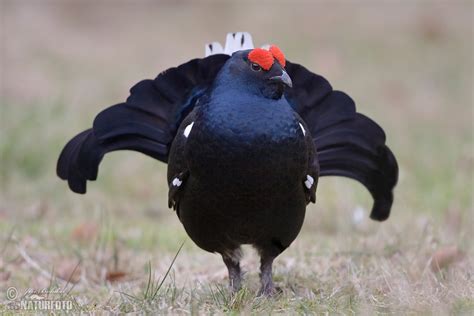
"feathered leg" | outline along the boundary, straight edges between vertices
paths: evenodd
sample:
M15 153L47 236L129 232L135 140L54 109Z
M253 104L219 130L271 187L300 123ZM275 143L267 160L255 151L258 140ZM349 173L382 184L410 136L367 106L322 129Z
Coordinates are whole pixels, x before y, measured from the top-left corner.
M240 266L240 260L242 255L241 248L236 249L222 254L223 260L228 270L229 278L229 283L232 293L238 292L241 288L242 278L242 274Z
M272 266L274 258L272 257L262 257L261 260L261 265L260 269L261 271L260 275L261 283L261 287L259 293L259 295L270 296L274 294L275 290L275 288L272 277Z

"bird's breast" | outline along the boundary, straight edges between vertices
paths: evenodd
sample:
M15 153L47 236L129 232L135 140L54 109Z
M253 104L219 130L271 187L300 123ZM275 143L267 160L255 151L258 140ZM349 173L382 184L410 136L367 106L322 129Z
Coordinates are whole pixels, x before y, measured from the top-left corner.
M307 165L308 153L303 132L294 114L291 109L249 109L244 107L231 110L225 109L210 111L197 118L187 144L186 153L192 175L203 181L217 182L238 187L245 186L250 189L254 187L273 186L277 183L298 183L303 176Z

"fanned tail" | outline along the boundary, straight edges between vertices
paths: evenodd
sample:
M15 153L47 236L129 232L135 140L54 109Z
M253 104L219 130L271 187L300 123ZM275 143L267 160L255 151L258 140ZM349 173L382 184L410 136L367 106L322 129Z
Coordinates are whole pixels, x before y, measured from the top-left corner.
M368 117L356 112L354 101L346 94L340 91L334 91L326 79L309 71L305 68L297 64L287 62L287 70L293 81L293 89L285 95L310 129L318 152L318 158L320 166L320 176L343 176L359 181L368 189L374 200L370 217L375 220L382 221L389 217L393 199L393 191L398 179L398 167L397 162L392 152L385 144L386 139L383 129Z
M104 155L110 152L118 150L131 150L140 152L163 162L167 162L169 150L177 129L182 120L193 108L198 100L214 80L217 73L229 56L221 54L212 56L202 59L194 59L177 67L164 71L153 80L142 80L130 89L131 94L125 103L120 103L107 108L98 114L91 129L86 130L72 138L63 149L57 163L57 174L62 180L67 180L71 190L77 193L85 193L87 180L96 180L100 163Z
M388 219L393 201L393 195L392 191L397 182L398 174L398 168L396 160L392 152L384 143L385 139L382 129L375 123L358 112L352 120L342 122L330 127L314 136L315 142L318 146L318 155L320 166L320 176L342 176L354 179L363 184L370 192L374 200L370 217L375 220L382 221Z
M140 152L159 160L165 160L168 149L162 143L147 137L138 129L131 131L128 135L114 138L104 141L99 140L92 129L88 129L77 135L69 141L60 154L57 165L57 174L62 180L67 180L70 188L73 192L84 194L86 192L87 180L92 181L97 179L99 165L104 155L107 153L118 150L132 150Z

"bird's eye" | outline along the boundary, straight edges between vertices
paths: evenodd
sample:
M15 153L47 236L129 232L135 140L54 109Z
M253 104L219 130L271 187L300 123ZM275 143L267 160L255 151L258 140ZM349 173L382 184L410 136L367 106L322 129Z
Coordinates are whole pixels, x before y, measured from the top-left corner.
M261 66L255 63L251 63L251 69L254 71L260 71L262 70Z

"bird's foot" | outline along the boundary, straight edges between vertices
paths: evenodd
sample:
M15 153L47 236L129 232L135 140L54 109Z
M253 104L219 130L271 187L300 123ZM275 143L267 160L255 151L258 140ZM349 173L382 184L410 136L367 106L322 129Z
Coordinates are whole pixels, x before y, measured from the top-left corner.
M258 296L269 297L273 297L282 293L283 291L280 287L274 286L272 283L271 285L263 286L260 289L258 293Z
M260 296L269 297L274 296L282 292L281 288L275 286L273 282L272 275L272 264L275 256L266 256L262 255L261 258L261 272L260 276L261 282L261 287L258 294Z
M240 274L239 276L235 276L232 278L230 278L229 285L230 291L232 295L234 295L241 290L242 287L241 282L242 278Z

